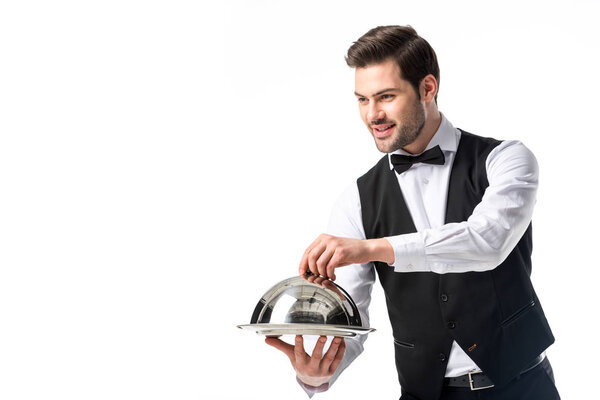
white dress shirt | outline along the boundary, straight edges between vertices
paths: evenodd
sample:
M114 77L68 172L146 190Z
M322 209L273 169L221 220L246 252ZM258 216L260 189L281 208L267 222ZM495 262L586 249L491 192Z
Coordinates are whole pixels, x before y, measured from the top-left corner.
M396 175L417 232L386 238L394 249L395 261L390 267L398 273L408 273L416 271L428 271L441 274L491 270L500 264L515 247L531 221L538 183L538 166L534 155L519 141L504 141L490 152L486 161L486 168L489 184L480 203L465 222L445 224L446 203L450 173L461 134L442 114L441 124L426 149L439 145L445 156L445 165L415 164L407 171ZM359 194L357 184L353 183L341 196L332 210L327 233L343 237L365 239ZM372 286L375 280L375 271L372 263L352 265L336 269L336 283L346 289L357 304L365 326L369 326L368 309ZM446 372L447 377L459 376L480 369L454 341L449 357ZM341 372L362 352L365 336L346 340L346 351L343 361L330 382L335 381ZM409 154L399 149L396 154Z

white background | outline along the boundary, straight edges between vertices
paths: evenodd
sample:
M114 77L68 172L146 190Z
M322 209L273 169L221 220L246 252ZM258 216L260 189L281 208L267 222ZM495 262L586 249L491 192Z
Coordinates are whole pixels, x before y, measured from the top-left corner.
M454 125L481 135L521 140L536 153L542 173L534 222L534 282L557 340L548 351L563 398L587 398L596 391L598 353L598 212L597 202L599 129L597 124L599 8L597 1L343 1L226 1L213 5L192 1L2 1L0 10L0 399L305 399L285 356L265 345L260 337L234 327L248 321L257 300L272 284L294 275L303 249L325 228L330 208L339 194L380 157L358 116L353 91L353 71L344 64L345 50L361 35L376 25L411 24L436 49L441 69L439 107ZM330 399L398 398L399 392L393 360L392 338L380 288L375 288L371 325L379 330L366 342L366 351L321 398Z

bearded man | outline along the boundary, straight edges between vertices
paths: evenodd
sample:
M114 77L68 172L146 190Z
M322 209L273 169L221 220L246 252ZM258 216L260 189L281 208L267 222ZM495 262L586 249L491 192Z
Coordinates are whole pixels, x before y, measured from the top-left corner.
M532 240L531 222L538 184L538 166L534 156L522 143L512 140L502 141L475 135L454 127L437 108L437 97L440 79L437 58L432 47L409 26L384 26L371 29L350 47L346 58L347 64L355 69L355 92L361 117L380 151L386 154L375 166L349 187L334 207L327 234L322 234L308 246L300 263L299 272L302 276L308 271L325 278L334 279L351 294L367 324L371 289L377 275L383 287L394 337L395 360L403 400L474 399L559 399L551 367L545 353L554 338L530 279ZM339 374L362 352L364 338L350 339L334 338L324 355L325 336L318 339L311 357L304 351L302 336L297 336L294 346L272 337L265 340L286 354L292 363L300 383L310 394L328 389Z

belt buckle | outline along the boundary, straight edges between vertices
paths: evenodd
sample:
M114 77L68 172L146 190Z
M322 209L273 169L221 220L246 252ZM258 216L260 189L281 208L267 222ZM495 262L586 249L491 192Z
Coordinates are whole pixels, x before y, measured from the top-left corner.
M474 387L473 384L472 374L482 373L480 372L469 372L468 374L469 378L469 382L471 391L473 391L491 388L494 387L494 384L487 386L478 387Z

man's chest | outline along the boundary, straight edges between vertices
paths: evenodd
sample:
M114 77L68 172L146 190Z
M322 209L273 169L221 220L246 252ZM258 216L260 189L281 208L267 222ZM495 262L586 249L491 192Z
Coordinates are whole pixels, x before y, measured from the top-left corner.
M445 224L446 206L449 180L452 163L452 155L451 155L444 166L431 165L427 164L418 164L402 174L396 174L397 180L400 186L404 200L412 218L416 229L420 230L440 227Z

